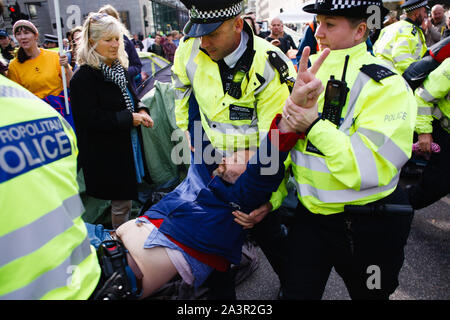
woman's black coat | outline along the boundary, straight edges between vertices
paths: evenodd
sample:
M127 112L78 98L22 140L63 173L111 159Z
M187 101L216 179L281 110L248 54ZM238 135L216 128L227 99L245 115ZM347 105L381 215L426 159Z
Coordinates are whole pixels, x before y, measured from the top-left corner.
M87 65L83 65L73 76L70 82L70 95L72 112L74 120L79 149L78 166L83 169L87 194L94 197L107 200L128 200L137 199L137 191L136 172L131 141L131 130L133 126L133 120L131 112L126 108L126 104L119 87L114 83L105 81L102 72ZM129 82L128 86L137 107L139 101Z

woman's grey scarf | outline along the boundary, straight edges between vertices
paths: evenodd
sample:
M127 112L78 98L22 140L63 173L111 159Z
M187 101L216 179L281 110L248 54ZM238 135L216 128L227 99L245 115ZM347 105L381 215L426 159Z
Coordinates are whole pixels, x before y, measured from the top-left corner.
M125 71L123 67L117 59L110 67L102 62L100 64L100 68L106 80L114 83L120 87L123 96L126 103L127 108L132 114L134 111L134 107L131 98L127 89L127 85L128 81L125 75Z

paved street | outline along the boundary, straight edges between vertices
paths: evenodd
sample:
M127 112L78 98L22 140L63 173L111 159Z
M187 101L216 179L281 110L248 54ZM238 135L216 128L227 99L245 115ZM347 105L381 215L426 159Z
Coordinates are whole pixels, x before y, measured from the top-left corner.
M447 196L436 203L424 209L416 211L407 245L405 249L405 261L399 277L400 285L390 298L394 300L450 300L450 196ZM277 298L279 282L270 265L260 250L259 267L252 276L237 287L237 293L238 299L261 300L273 300ZM350 299L342 279L333 271L329 279L323 298L325 300L345 300Z

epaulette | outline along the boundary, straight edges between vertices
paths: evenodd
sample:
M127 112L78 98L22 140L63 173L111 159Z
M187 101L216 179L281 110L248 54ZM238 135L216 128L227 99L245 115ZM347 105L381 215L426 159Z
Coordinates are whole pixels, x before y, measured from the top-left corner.
M286 83L290 91L291 92L292 92L295 81L295 79L289 75L289 68L287 63L281 57L278 52L274 51L267 51L268 57L268 59L270 63L278 72L280 76L280 80L281 84Z
M377 64L370 64L368 65L363 65L360 69L360 71L364 73L377 82L379 82L384 79L391 76L395 75L396 73L392 71L388 68L384 66Z

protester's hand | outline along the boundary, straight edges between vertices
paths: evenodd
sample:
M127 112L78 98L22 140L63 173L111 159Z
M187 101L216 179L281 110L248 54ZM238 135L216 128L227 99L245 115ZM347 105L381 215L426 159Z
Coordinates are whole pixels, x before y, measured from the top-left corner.
M235 152L229 157L223 157L221 165L220 163L218 167L213 173L214 175L218 175L225 181L229 183L234 184L241 174L246 170L249 159L254 155L254 151L248 150L239 150Z
M69 63L67 55L63 54L62 57L58 52L59 57L59 61L60 65L64 67L68 67L69 65Z
M152 119L145 110L141 110L137 113L132 113L133 117L133 126L138 127L136 126L143 125L148 128L149 127L153 127L154 123Z
M418 141L419 147L421 151L427 153L431 153L431 145L433 141L432 134L428 133L418 134Z
M296 81L292 92L283 109L283 119L280 121L279 126L280 130L285 131L305 132L310 125L318 118L317 101L324 88L322 83L315 75L330 52L328 48L323 51L319 57L308 70L308 63L310 51L310 47L305 47L302 53L301 59L299 63L299 69Z
M253 211L249 214L247 214L237 210L231 213L235 216L235 217L234 221L239 224L245 229L253 228L255 224L259 223L268 213L272 211L272 204L269 202L267 202L261 206Z

